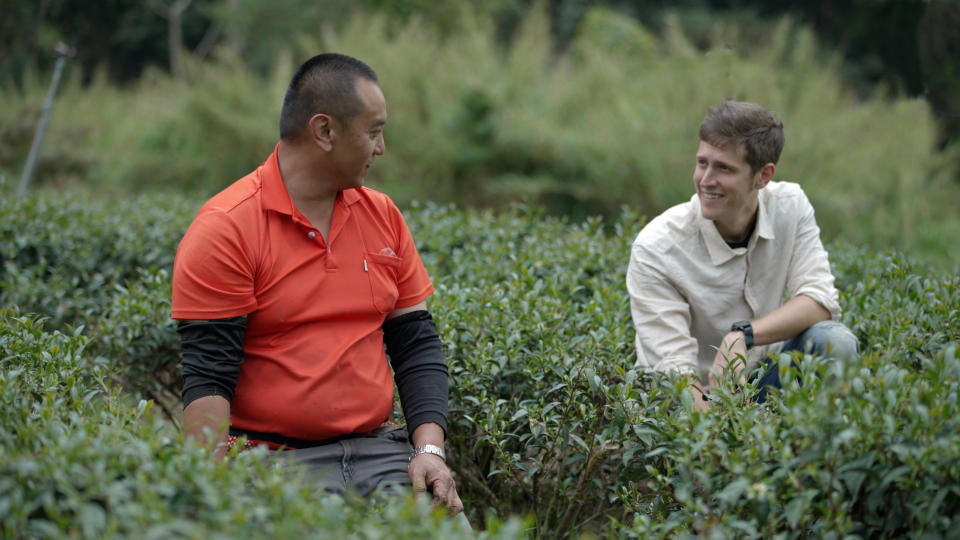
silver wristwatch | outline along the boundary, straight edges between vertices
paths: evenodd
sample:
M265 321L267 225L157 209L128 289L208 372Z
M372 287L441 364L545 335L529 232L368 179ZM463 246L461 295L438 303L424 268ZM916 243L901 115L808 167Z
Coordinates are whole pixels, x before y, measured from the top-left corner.
M426 444L416 448L411 454L408 460L411 460L416 457L422 454L432 454L438 456L445 461L446 459L445 453L443 449L438 446L430 444Z

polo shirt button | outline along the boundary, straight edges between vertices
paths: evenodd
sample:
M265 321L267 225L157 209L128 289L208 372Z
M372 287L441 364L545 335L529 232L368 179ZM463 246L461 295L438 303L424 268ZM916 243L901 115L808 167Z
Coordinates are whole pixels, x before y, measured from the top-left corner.
M311 239L315 238L316 237L316 233L315 231L311 231L308 233L308 237Z

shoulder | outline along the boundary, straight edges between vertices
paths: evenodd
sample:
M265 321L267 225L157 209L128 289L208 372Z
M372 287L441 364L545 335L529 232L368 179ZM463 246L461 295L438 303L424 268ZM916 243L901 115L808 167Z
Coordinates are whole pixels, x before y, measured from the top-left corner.
M801 204L808 203L808 198L800 185L793 182L788 182L778 181L776 182L770 182L761 192L761 197L765 199L768 203L779 205Z
M760 200L769 218L779 227L811 217L814 213L813 206L800 185L792 182L771 182L760 192Z
M252 173L238 180L211 198L201 207L181 242L181 251L188 247L203 250L215 245L232 244L240 241L259 226L262 211L260 202L261 184L258 176Z
M218 212L227 214L253 207L259 208L258 199L261 192L262 184L258 175L251 173L235 182L212 197L201 207L199 214L210 212Z
M401 212L389 196L372 188L362 187L344 191L343 195L348 205L353 209L361 209L364 216L363 222L374 224L379 228L387 227L395 233L406 228L406 223Z
M384 193L367 187L361 187L344 191L344 196L349 204L353 205L358 203L367 210L384 216L388 215L397 214L400 212L390 197Z
M639 233L633 243L634 250L638 249L663 254L672 247L685 241L697 233L697 210L692 202L686 202L674 206L659 215L649 222Z

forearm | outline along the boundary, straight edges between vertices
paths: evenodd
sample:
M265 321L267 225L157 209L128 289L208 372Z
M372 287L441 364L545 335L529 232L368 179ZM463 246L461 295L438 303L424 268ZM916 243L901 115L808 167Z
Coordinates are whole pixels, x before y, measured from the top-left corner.
M210 449L215 460L222 460L226 454L226 450L230 417L230 402L221 396L213 395L198 398L185 407L183 413L185 438L195 440Z
M816 323L830 319L830 312L813 299L805 295L798 295L767 315L752 321L754 336L754 345L764 345L792 338Z
M433 423L445 431L447 425L448 403L448 373L440 341L431 317L426 310L416 310L389 320L384 324L384 340L395 374L395 379L411 437L421 424Z
M428 422L419 425L413 432L411 436L412 443L415 448L428 444L434 445L443 449L445 434L444 429L436 423Z

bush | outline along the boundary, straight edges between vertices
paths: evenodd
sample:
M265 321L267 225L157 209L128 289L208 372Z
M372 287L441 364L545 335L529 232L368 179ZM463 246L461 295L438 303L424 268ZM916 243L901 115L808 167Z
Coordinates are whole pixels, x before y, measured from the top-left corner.
M572 224L521 206L511 211L461 214L452 208L428 205L411 209L411 226L438 287L431 306L440 322L451 365L451 399L456 427L450 443L459 457L453 464L477 510L486 506L496 515L530 511L537 517L535 533L543 537L603 529L611 518L632 526L637 535L655 537L685 531L724 531L724 536L763 536L784 531L823 537L833 529L866 536L927 530L951 531L958 477L955 473L960 441L945 422L957 403L920 417L900 418L916 401L933 408L937 394L954 401L958 364L954 347L960 340L960 279L922 277L931 271L901 254L877 254L847 246L834 248L834 263L847 323L860 337L863 359L845 366L819 366L824 378L845 384L821 384L811 377L819 364L809 358L804 388L789 388L767 407L747 404L742 394L726 393L723 404L707 415L697 415L675 379L651 379L633 371L634 354L628 302L623 287L628 247L643 221L630 215L609 224L595 220ZM848 490L844 504L834 501L830 473L871 470L860 490ZM940 454L936 460L906 462L889 453L893 441L914 449L935 447ZM856 442L803 453L804 447L842 429ZM894 515L886 505L902 495L913 508ZM769 502L758 503L752 490L769 490ZM827 472L805 478L806 469L825 468ZM892 483L897 475L910 473L910 482Z
M92 353L108 359L112 367L108 374L109 379L127 386L132 393L155 399L170 413L166 403L179 394L179 344L169 312L170 276L176 247L193 214L187 201L171 197L151 196L128 200L106 200L54 194L17 201L0 199L0 211L6 218L0 226L0 305L17 307L23 313L43 314L48 327L55 329L86 326L94 336L87 349Z
M234 456L225 464L214 464L203 450L184 444L179 435L151 412L153 401L130 402L108 384L110 365L85 353L86 340L79 330L69 333L45 332L42 321L0 311L0 411L4 419L0 457L0 530L6 538L117 537L158 538L320 538L339 537L372 538L474 537L449 520L408 498L388 498L375 505L362 501L320 497L289 476L262 463L262 452L249 452ZM492 523L483 538L520 538L521 522Z
M960 533L960 521L955 518L960 507L960 441L957 436L957 389L960 378L960 351L954 345L925 360L918 370L902 367L873 355L865 355L861 362L825 364L821 359L805 358L800 372L782 373L791 380L799 377L804 385L790 384L764 407L724 393L719 408L708 415L690 414L666 420L672 436L659 448L669 459L645 468L654 478L649 487L661 495L654 500L627 503L638 513L631 532L637 535L661 537L692 529L705 536L842 538L854 535L861 537L953 537Z
M789 385L762 406L751 404L727 382L709 414L696 413L679 380L636 373L628 302L623 285L630 243L645 219L628 211L615 220L555 218L535 207L516 205L501 211L460 210L453 206L414 204L407 219L438 292L429 301L443 339L451 375L451 432L447 450L471 520L493 537L657 537L690 535L747 537L953 535L960 510L960 437L957 424L960 324L960 277L938 273L906 255L838 244L830 248L845 320L861 340L862 358L844 365L806 358L797 374L804 385ZM424 518L428 532L451 527L445 520L430 521L425 510L401 501L381 511L397 526L383 529L366 502L339 502L303 492L246 453L224 466L212 465L201 450L183 445L178 428L178 340L169 317L169 271L176 243L190 220L192 202L167 196L124 202L43 194L19 203L5 202L0 251L3 255L3 304L50 317L42 322L7 310L0 317L0 408L8 428L0 438L1 524L7 536L183 535L290 536L320 530L371 536L412 535Z

